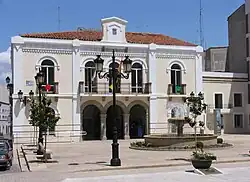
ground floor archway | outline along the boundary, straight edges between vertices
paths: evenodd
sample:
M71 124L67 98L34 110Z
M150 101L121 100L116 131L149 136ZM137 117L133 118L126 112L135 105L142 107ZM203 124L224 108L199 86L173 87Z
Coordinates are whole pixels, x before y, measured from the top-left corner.
M83 140L100 140L101 138L101 126L100 115L100 111L98 107L94 105L88 105L83 109L82 116L82 130L87 132L87 133L84 137L83 135Z
M124 113L122 109L119 105L116 105L116 111L115 115L116 119L116 123L118 135L118 139L124 139L124 126L123 115ZM113 121L114 115L113 110L113 106L110 106L107 110L106 127L106 135L107 139L112 139L113 137Z
M146 134L146 129L147 123L146 125L147 120L146 115L146 109L142 106L138 104L135 104L130 110L129 127L129 131L130 139L141 138Z

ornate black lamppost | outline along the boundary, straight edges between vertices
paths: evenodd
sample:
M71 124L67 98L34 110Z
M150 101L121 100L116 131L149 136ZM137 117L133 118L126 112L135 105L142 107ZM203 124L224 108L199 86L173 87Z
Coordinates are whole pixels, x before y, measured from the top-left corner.
M122 62L124 70L123 68L124 74L118 71L115 66L115 52L113 49L112 64L112 68L110 73L110 71L106 72L102 75L103 69L103 64L104 60L102 59L100 55L97 55L97 58L94 60L96 68L96 72L98 76L100 79L105 78L110 80L111 78L113 87L112 91L113 95L113 134L112 153L112 158L110 162L111 166L121 166L121 161L119 157L119 145L118 140L117 125L116 106L116 86L117 80L123 78L127 79L129 78L129 74L131 71L131 66L132 62L129 58L129 56L126 56L124 61Z
M13 116L12 114L13 110L12 112L13 106L13 101L12 97L13 91L13 84L9 82L11 81L10 78L11 77L6 77L6 81L5 79L7 86L7 88L9 92L9 98L10 110L9 114L10 122L10 137L12 141L11 140L12 149L13 147L14 138L13 135Z
M42 85L44 82L44 74L42 72L38 72L35 77L35 79L38 91L39 97L39 104L41 107L42 97ZM38 142L38 144L41 143L43 144L43 132L41 127L39 126ZM31 97L35 94L30 94L30 98Z

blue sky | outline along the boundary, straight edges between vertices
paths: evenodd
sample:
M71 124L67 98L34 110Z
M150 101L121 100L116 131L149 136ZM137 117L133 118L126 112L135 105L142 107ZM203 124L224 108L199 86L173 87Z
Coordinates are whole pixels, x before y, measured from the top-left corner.
M199 37L198 28L199 30L199 0L122 0L71 0L0 0L0 16L1 26L0 33L0 52L6 51L10 44L10 37L23 33L36 32L45 32L58 31L57 14L57 8L60 3L61 10L61 30L75 30L79 27L92 28L100 28L100 19L105 17L114 16L120 17L128 21L127 31L161 33L191 42L198 43ZM203 14L204 34L207 47L212 46L220 46L227 45L227 17L242 4L244 3L244 0L203 0ZM1 72L1 59L0 57L0 74Z

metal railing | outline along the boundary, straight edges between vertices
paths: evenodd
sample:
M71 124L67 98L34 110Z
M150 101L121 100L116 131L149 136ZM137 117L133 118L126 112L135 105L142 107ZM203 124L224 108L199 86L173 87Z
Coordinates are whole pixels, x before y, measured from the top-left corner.
M55 83L50 85L51 87L49 91L46 91L46 86L44 83L42 86L42 91L47 93L48 94L58 94L59 92L59 83L57 82L53 82ZM35 92L38 93L38 90Z
M168 95L186 95L186 84L182 84L178 85L168 84Z
M72 125L59 125L55 127L57 127L60 128L53 131L53 135L50 135L49 131L48 133L47 131L47 142L50 143L65 143L69 142L78 141L82 140L83 136L87 135L85 131L77 130L72 128ZM14 126L14 130L13 135L14 133L14 143L17 144L32 144L37 145L38 129L29 125L24 125L22 126ZM18 130L18 128L22 128L22 130L21 131L14 131L16 130Z
M119 83L121 84L117 84L117 93L126 94L150 94L151 92L151 83L146 83L135 85L130 84L132 83ZM108 83L89 84L85 84L84 82L79 82L79 93L94 94L112 94L112 86Z
M216 105L208 104L207 108L212 109L229 109L233 108L233 104L228 104Z

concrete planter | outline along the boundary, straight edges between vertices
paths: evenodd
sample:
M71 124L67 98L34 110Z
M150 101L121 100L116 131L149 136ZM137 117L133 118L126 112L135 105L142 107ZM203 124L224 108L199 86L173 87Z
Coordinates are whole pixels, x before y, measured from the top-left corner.
M191 161L194 168L197 169L209 169L210 168L212 164L212 160L204 160L192 159L192 161Z

